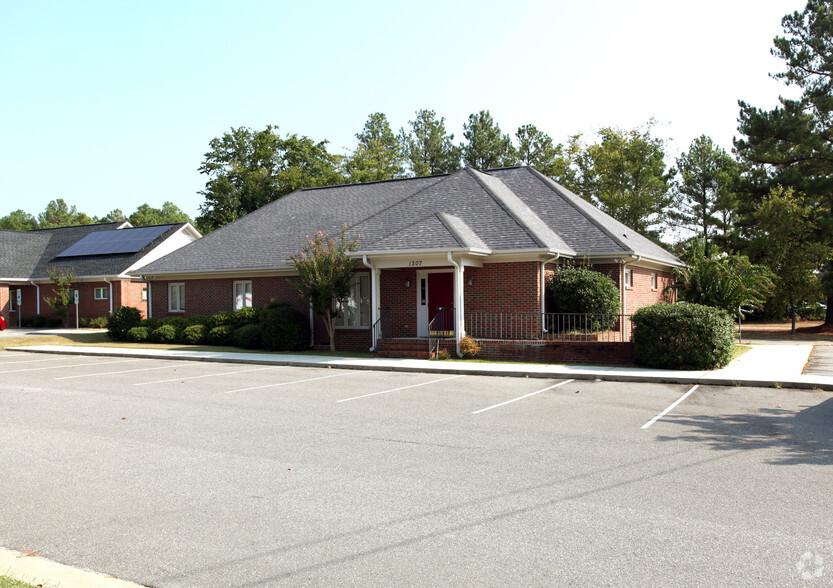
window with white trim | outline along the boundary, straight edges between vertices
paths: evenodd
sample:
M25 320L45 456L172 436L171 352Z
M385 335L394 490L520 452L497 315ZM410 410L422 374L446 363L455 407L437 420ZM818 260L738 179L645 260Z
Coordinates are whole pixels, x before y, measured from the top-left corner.
M656 290L657 288L657 274L652 272L651 277L651 286L652 290Z
M94 300L109 300L109 288L105 287L98 287L94 289Z
M185 312L185 283L168 283L168 292L169 312Z
M17 290L9 290L9 312L17 312Z
M633 286L633 281L632 270L628 268L624 268L624 279L625 287L630 288Z
M234 310L237 311L247 307L252 307L252 281L236 281L233 283L234 301Z
M369 327L371 319L371 306L370 275L366 273L360 273L354 275L351 281L351 292L350 297L345 304L336 326L343 327Z
M141 299L144 301L148 300L148 288L143 286L142 291Z

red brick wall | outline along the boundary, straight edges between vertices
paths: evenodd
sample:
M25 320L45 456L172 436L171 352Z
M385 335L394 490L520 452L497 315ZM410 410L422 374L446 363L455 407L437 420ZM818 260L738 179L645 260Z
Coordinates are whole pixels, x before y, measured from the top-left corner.
M632 271L632 280L633 286L626 289L626 314L631 314L639 308L653 304L662 301L671 301L674 297L669 293L665 293L665 288L673 283L673 277L671 273L633 266L628 266ZM651 274L657 275L657 289L651 289Z
M212 314L221 311L234 311L233 283L237 281L247 281L246 278L223 278L221 279L210 279L153 281L151 287L152 307L152 316L158 318L169 316L186 316ZM307 312L296 291L290 284L291 277L256 277L247 279L252 282L252 298L254 307L264 307L273 299L294 304L300 311ZM185 283L185 292L186 310L184 313L168 312L168 283Z
M382 270L380 274L381 308L391 312L391 328L393 337L417 337L417 301L419 285L416 278L416 270L412 268ZM447 269L445 268L419 268L423 269ZM409 281L409 287L404 284Z
M0 284L0 314L6 322L10 324L9 307L9 286L6 284Z
M464 281L472 280L472 286L465 285L465 312L516 313L541 312L540 293L541 286L540 269L541 264L536 262L516 262L514 263L504 263L484 264L482 268L465 268Z
M482 344L481 358L495 360L507 360L550 363L614 364L631 364L634 360L634 347L632 343L609 342L560 342L534 343L499 341L486 340Z

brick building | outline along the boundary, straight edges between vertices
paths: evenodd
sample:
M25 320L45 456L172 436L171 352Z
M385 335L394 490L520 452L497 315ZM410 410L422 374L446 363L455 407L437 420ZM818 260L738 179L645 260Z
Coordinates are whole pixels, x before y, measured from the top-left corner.
M350 253L356 261L353 295L336 331L336 347L342 349L374 349L382 338L428 338L430 327L458 340L465 334L487 339L534 338L542 333L542 314L547 312L545 286L547 274L565 260L579 260L611 276L621 291L622 314L630 314L637 308L666 298L663 290L672 280L672 269L684 265L678 258L533 169L521 166L484 172L466 168L453 174L298 190L134 272L150 283L150 314L155 317L210 313L266 304L274 298L304 307L291 283L294 273L289 255L299 252L306 236L320 230L336 236L346 222L349 238L359 235L359 249ZM311 318L315 344L329 343L324 326ZM521 325L513 331L503 327L511 322ZM445 317L447 323L438 328L438 319Z
M202 236L189 223L133 228L127 221L26 231L0 230L0 312L10 327L15 327L37 316L51 317L53 312L43 299L53 294L55 286L49 276L49 271L61 271L74 275L73 288L78 291L77 316L85 318L107 316L117 306L133 306L147 314L147 284L139 278L128 275L129 271L163 256ZM74 319L76 307L72 304L69 315Z

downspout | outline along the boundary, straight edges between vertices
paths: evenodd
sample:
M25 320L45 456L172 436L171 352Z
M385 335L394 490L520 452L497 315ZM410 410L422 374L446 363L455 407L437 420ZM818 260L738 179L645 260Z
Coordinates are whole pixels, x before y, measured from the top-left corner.
M113 285L111 281L107 279L106 275L103 279L108 285L109 287L109 314L112 315L113 311Z
M642 258L642 256L637 254L636 258L629 261L621 260L621 274L620 278L621 296L621 313L622 317L621 324L621 328L623 341L627 339L627 331L626 322L624 318L626 314L626 298L625 275L625 267L630 264L639 262ZM633 274L632 276L632 282L633 280Z
M41 303L40 290L40 286L30 279L30 284L36 287L36 315L41 315L40 301ZM21 310L18 310L20 315Z
M152 283L148 279L147 284L147 290L148 294L147 303L147 312L148 318L152 318L152 310L153 306L152 295Z
M541 262L541 309L542 317L546 312L546 265L554 262L560 258L560 254L556 254L555 256L547 260Z
M379 269L369 262L366 255L362 255L362 263L371 270L371 346L369 352L375 352L377 345L375 327L379 319L380 310L379 305L380 301L379 290Z
M459 358L463 357L460 348L460 342L463 335L465 325L464 322L464 294L463 269L462 265L453 260L450 250L447 254L447 259L454 267L454 281L455 325L456 353Z

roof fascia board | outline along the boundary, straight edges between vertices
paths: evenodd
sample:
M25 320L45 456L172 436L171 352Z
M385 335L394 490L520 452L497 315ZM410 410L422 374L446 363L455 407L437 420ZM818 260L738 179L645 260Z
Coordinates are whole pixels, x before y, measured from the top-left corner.
M292 268L259 268L250 270L242 269L208 271L203 270L191 272L162 272L134 273L129 275L135 278L140 278L147 281L167 281L201 279L221 279L282 276L287 275L297 275L297 272Z

